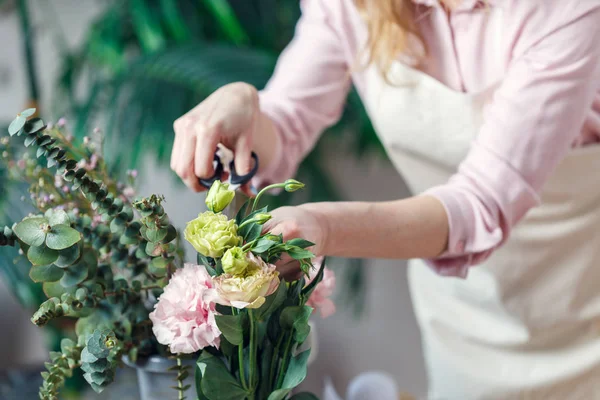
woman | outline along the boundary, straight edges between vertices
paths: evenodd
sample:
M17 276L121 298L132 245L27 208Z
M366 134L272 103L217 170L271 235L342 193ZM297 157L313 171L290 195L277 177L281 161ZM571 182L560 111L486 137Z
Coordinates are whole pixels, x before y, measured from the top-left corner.
M350 0L305 0L294 40L282 54L271 82L262 93L242 83L225 86L175 122L175 141L171 166L192 190L201 190L196 178L211 176L213 153L219 142L235 151L238 171L249 171L251 149L257 152L263 163L256 186L291 177L303 156L310 150L321 132L339 118L350 83L354 83L390 157L416 196L392 202L370 203L353 202L309 204L276 210L270 226L289 237L302 236L316 243L316 254L349 257L410 259L409 277L415 310L422 333L430 384L430 399L600 399L600 178L600 146L594 145L600 138L600 3L596 0Z

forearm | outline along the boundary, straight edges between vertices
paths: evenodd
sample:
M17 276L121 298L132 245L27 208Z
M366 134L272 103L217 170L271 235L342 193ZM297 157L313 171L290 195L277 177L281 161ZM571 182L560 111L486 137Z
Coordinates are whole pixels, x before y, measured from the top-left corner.
M372 203L358 202L315 203L300 206L315 212L324 223L326 234L326 239L321 251L325 255L358 258L384 258L393 259L432 258L438 256L446 249L449 230L447 214L442 204L435 197L417 196L410 198L396 201Z

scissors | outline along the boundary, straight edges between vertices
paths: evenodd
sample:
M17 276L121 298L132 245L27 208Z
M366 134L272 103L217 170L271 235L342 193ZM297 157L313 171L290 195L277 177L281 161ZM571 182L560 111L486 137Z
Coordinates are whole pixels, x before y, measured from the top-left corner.
M226 167L223 163L219 154L215 152L213 163L213 165L215 172L212 177L204 179L199 179L199 183L209 190L214 182L221 179L222 174L225 172L229 172L229 176L228 183L231 190L236 190L243 185L249 182L255 175L258 170L259 164L259 160L257 154L253 152L251 153L251 157L254 161L254 166L248 174L244 175L238 175L235 169L235 165L233 159L230 161L228 171Z

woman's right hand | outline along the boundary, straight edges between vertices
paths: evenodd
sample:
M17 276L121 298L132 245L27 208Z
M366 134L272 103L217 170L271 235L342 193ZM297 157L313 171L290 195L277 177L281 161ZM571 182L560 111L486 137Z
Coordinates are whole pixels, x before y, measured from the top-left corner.
M260 118L260 112L258 96L256 88L246 83L234 83L222 87L216 91L194 108L174 122L175 139L171 159L171 167L190 189L199 192L206 189L199 183L198 178L210 178L214 173L213 162L214 154L219 143L233 151L235 155L235 166L237 173L241 175L249 172L252 166L252 160L251 155L254 137Z

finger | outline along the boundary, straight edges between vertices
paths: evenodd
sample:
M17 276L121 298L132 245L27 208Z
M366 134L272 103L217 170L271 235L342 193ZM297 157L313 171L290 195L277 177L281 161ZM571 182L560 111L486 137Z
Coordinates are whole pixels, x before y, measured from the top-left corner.
M196 192L202 191L203 187L199 182L194 172L194 157L196 145L196 136L188 134L182 136L181 150L181 154L178 169L178 173L188 188Z
M173 144L171 155L170 166L173 171L175 171L177 166L179 157L180 155L181 137L183 133L181 126L183 124L182 120L176 120L173 125L173 129L175 134Z
M243 193L250 198L254 198L256 195L255 189L252 187L250 183L249 183L241 186L239 190Z
M234 150L235 154L235 159L234 159L236 171L237 171L238 175L245 175L249 173L253 166L251 163L253 162L251 157L252 139L251 135L245 134L240 137L237 142Z
M277 269L282 277L287 281L297 280L301 277L302 273L299 261L295 260L288 255L284 254L281 260L276 263Z
M195 147L195 158L193 168L195 176L199 178L208 178L213 176L215 172L213 164L215 151L216 151L218 143L218 135L214 132L207 131L205 127L201 124L197 124L194 128L197 139Z

